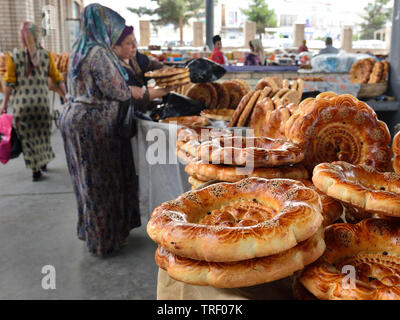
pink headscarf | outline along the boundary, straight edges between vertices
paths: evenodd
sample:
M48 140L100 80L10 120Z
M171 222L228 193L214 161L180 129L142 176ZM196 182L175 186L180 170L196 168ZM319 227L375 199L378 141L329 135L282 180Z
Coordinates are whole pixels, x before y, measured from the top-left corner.
M38 29L36 25L30 22L24 22L20 33L23 46L26 48L27 52L25 64L25 68L26 76L29 77L31 73L34 68L39 68L40 58L40 53L39 49L41 48L40 44L39 33Z

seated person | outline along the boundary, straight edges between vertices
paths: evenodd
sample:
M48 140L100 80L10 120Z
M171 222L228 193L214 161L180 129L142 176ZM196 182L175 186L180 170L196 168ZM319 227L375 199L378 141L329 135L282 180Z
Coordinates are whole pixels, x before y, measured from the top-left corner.
M327 37L325 42L326 46L326 48L320 50L320 53L319 51L318 55L323 54L336 54L340 51L336 48L334 48L332 44L333 44L332 39L331 37Z
M298 49L298 53L304 52L308 52L309 51L307 46L306 45L306 40L303 40L302 44Z
M248 42L251 50L251 52L247 54L245 60L244 64L247 65L265 65L265 59L264 50L261 42L259 39L255 39Z

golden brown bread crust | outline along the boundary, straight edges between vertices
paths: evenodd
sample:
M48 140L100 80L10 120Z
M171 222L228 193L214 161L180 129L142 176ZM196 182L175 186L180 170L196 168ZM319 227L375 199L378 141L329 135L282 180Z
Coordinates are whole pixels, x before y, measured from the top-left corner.
M216 138L210 141L206 141L201 144L198 150L198 158L209 163L241 166L264 167L271 167L294 164L301 162L304 158L304 152L299 146L288 141L268 138L266 137L244 137L235 136L231 137Z
M266 129L267 117L274 109L274 105L271 99L272 98L266 97L256 104L250 119L249 126L250 128L254 130L254 135L259 137L263 136L267 136L265 131Z
M393 150L394 157L393 164L393 168L396 173L400 174L400 130L395 136L393 140L392 146Z
M187 153L193 158L197 158L198 150L200 143L204 141L208 141L214 138L221 137L231 137L233 133L229 130L213 128L193 127L180 127L177 131L177 149ZM182 158L186 158L183 155Z
M178 159L181 163L186 164L190 163L191 161L195 159L190 153L179 148L176 149L176 154Z
M167 250L180 256L199 260L221 262L238 261L271 255L287 250L295 246L300 242L310 238L320 228L323 218L321 214L321 206L318 194L313 190L305 187L301 182L287 179L276 179L248 178L235 183L219 183L198 190L186 192L174 200L162 204L154 210L147 226L147 232L152 239Z
M240 101L233 114L230 123L229 121L228 127L232 127L236 126L241 114L254 93L254 91L250 91L240 99Z
M159 246L156 252L155 257L156 262L159 267L166 270L173 279L194 285L206 286L207 285L220 288L231 288L252 286L264 283L275 281L286 277L301 269L318 259L323 253L325 249L325 244L323 238L323 230L322 228L310 238L300 243L296 246L285 251L274 255L258 258L235 262L210 262L195 260L178 256L170 252Z
M249 177L257 177L269 179L281 178L290 179L307 179L310 175L303 165L283 166L272 168L255 168L250 172L245 171L241 168L236 167L212 164L207 163L200 160L193 160L186 165L185 171L190 175L206 181L215 180L230 182L236 182Z
M243 110L243 112L241 113L236 125L237 127L241 127L245 125L247 121L248 118L253 110L254 106L256 103L262 91L263 90L257 90L253 92L253 94Z
M245 94L252 90L251 89L250 85L248 84L246 80L242 79L232 79L231 81L235 82L236 83L241 87L242 93L243 94Z
M161 78L157 78L155 79L156 83L161 83L170 82L175 80L186 79L186 78L189 79L190 75L189 71L184 73L178 74L177 75L169 76Z
M273 90L277 90L281 88L281 86L279 86L273 78L268 77L266 78L260 79L256 85L255 90L261 90L265 88L265 87L269 87L273 89Z
M341 202L327 195L323 192L316 188L312 182L307 180L299 179L305 186L310 188L316 191L319 195L321 199L322 209L322 214L324 219L322 224L324 228L325 227L332 224L339 219L343 212L344 208Z
M179 125L182 125L187 126L185 125L194 126L206 126L210 124L210 123L208 119L200 116L179 116L177 117L170 117L165 119L159 120L159 122L166 123L175 123Z
M150 71L145 73L144 76L148 78L159 78L168 77L184 73L188 73L189 72L189 68L182 68L166 67L162 67L164 68L152 71Z
M241 100L248 92L245 86L241 85L238 82L231 80L222 83L222 85L226 88L228 92L230 97L229 100L229 108L235 109L239 104Z
M314 168L312 180L315 186L324 193L338 200L355 207L368 212L382 214L388 216L400 217L400 176L392 172L379 172L371 167L364 165L354 165L341 161L330 163L321 163Z
M389 68L390 68L389 62L385 61L381 62L383 63L383 71L381 79L380 78L380 83L383 83L387 81L387 76L389 72Z
M368 83L370 76L371 73L375 63L375 60L371 59L360 59L353 64L350 70L350 76L349 78L352 83Z
M384 66L383 62L376 62L373 67L368 83L372 83L375 84L380 82L383 75L384 70Z
M357 224L335 224L326 228L325 233L326 250L323 256L315 263L305 268L301 275L300 280L304 287L319 299L344 300L354 299L359 300L400 300L400 248L399 244L400 234L400 222L381 219L366 219ZM354 267L356 279L354 288L348 285L348 272L342 273L342 267L346 265Z
M286 138L306 148L306 162L310 171L316 165L323 162L344 161L354 164L359 164L363 163L372 166L381 171L387 170L391 163L390 134L386 124L378 120L375 112L369 106L350 95L337 95L328 92L324 97L311 98L303 100L296 111L286 123L285 130Z
M216 108L214 109L206 109L202 111L201 111L200 115L209 119L214 120L219 120L230 121L234 112L234 110L233 109L223 108Z
M196 178L192 176L189 176L188 181L192 186L192 190L200 187L208 181L203 181Z
M216 82L212 82L212 84L215 88L217 93L218 99L217 107L220 108L229 108L230 96L228 91L227 88L220 83Z
M233 132L227 129L211 128L198 127L182 126L177 129L177 140L180 141L187 142L191 140L195 140L200 142L203 141L207 141L217 137L233 136Z
M196 83L187 91L186 95L190 98L194 99L195 100L203 102L206 107L212 109L216 108L218 101L218 97L217 92L214 86L210 83Z

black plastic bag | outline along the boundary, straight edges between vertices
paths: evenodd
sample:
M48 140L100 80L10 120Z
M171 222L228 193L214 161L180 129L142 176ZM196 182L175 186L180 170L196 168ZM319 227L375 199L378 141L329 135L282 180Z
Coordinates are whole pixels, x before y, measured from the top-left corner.
M225 68L211 60L204 58L199 58L191 61L186 65L190 71L190 78L191 82L196 83L212 82L217 80L224 76L226 72Z
M153 109L150 115L153 121L156 121L171 117L199 115L201 111L207 107L201 102L182 95L172 92L171 92L163 97L163 105L159 108Z
M118 134L120 138L125 139L129 139L136 135L137 131L136 125L136 121L134 118L134 108L132 99L130 99L119 103L119 108L117 117L118 129Z
M21 142L18 136L14 127L13 126L11 133L11 150L9 159L14 159L19 157L19 156L22 152L22 147Z

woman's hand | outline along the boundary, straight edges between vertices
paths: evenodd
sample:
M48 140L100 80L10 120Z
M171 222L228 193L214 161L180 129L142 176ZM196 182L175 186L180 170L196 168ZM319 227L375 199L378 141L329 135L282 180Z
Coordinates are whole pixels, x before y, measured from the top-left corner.
M142 88L135 86L131 86L130 89L131 89L132 97L135 99L142 99L145 92Z
M7 104L6 100L3 100L0 111L0 114L7 113L8 103Z

